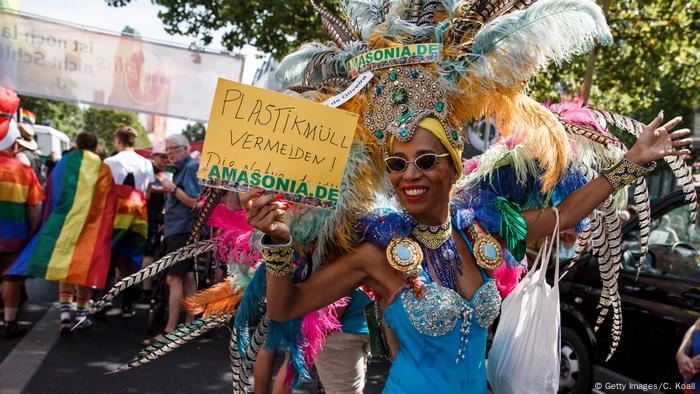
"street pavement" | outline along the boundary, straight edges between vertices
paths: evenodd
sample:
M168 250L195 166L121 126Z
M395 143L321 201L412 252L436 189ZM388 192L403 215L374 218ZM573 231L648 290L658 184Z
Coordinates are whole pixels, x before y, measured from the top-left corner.
M229 328L223 327L202 338L191 342L162 358L128 371L113 373L119 366L127 362L143 348L140 343L146 336L147 305L136 304L136 315L129 319L121 318L118 307L110 311L104 319L91 318L94 324L91 328L76 331L68 336L60 336L56 283L39 280L29 280L26 285L30 301L24 304L20 319L24 324L31 325L31 332L24 337L12 340L0 340L0 393L75 393L79 392L104 393L160 393L231 392L231 374L228 353ZM370 366L367 393L380 393L387 370L387 364L374 362ZM294 393L316 393L316 380L300 386Z
M121 365L127 362L143 348L140 343L146 336L147 305L137 304L134 318L124 319L119 314L120 310L116 307L102 319L91 318L95 324L91 328L77 331L66 337L59 336L59 325L56 283L33 279L27 281L27 291L30 301L24 304L20 319L32 327L25 337L12 340L0 340L0 394L27 393L67 393L88 392L97 394L118 393L154 393L231 392L231 374L228 353L229 328L223 327L202 338L193 341L162 358L128 371L112 373ZM368 367L368 380L365 393L380 393L389 367L387 362L372 360ZM596 366L594 382L601 382L605 388L630 381L624 377ZM313 379L296 389L294 393L317 393L316 374ZM603 389L593 391L597 394L617 392ZM631 389L624 392L635 393Z

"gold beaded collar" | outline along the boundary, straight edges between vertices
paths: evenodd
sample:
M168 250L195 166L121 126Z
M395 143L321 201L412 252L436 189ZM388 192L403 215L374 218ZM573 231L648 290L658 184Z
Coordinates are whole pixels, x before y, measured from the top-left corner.
M452 226L449 216L446 222L438 226L431 226L415 222L414 226L412 230L412 235L420 242L429 249L434 250L439 248L444 242L448 240L452 233Z

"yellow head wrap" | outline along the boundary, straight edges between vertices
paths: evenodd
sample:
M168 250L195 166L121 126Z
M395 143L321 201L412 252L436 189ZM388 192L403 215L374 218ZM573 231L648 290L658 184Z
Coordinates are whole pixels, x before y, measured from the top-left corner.
M444 128L438 120L432 117L426 117L419 122L418 127L422 128L426 130L436 137L447 150L457 172L459 178L462 174L463 170L461 155L461 150L453 146L448 139ZM391 133L389 143L389 148L392 149L395 138Z

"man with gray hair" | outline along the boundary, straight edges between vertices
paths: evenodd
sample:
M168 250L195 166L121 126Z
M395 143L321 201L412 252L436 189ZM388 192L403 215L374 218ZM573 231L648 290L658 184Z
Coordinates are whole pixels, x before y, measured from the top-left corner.
M176 250L185 245L192 225L193 217L193 211L197 202L197 197L201 189L197 178L198 162L191 158L189 154L189 141L183 135L177 134L167 138L165 148L168 158L174 169L172 180L163 179L161 183L166 194L164 218L164 245L166 254ZM166 281L169 288L169 304L168 321L164 331L169 334L176 328L181 310L181 300L186 296L193 294L196 290L196 286L194 274L194 262L191 258L180 262L169 268ZM152 343L155 338L144 341L144 346ZM192 321L192 316L188 314L187 321Z

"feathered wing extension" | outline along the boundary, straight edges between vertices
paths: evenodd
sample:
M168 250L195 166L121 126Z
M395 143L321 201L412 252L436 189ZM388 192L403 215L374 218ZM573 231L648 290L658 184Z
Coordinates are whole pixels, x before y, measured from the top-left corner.
M596 324L595 328L596 332L609 311L607 305L611 304L609 289L613 286L612 282L613 272L612 262L610 258L609 237L603 214L600 210L595 210L591 219L591 225L593 229L591 236L591 245L593 253L597 257L599 264L599 270L603 286L602 286L598 308L601 308ZM609 197L608 201L613 200Z
M689 168L682 158L678 156L667 156L663 158L669 165L675 177L678 187L683 191L685 198L685 202L690 204L690 219L693 227L696 225L697 213L697 195L693 186L691 172ZM643 123L628 117L622 115L601 110L594 110L594 113L598 115L602 120L612 125L637 137L641 135L645 126Z
M416 22L416 24L420 26L425 25L432 24L434 20L436 14L441 8L441 0L424 0L421 12Z
M613 313L613 319L611 332L612 340L611 346L608 354L605 361L607 361L612 357L616 350L620 340L622 331L622 317L621 298L619 293L618 284L619 276L621 268L622 245L620 219L616 209L612 204L605 204L604 208L605 220L609 235L611 262L613 269L612 286L608 289Z
M312 86L302 85L303 84L299 84L297 85L287 86L287 89L299 94L302 94L311 91L316 90L316 88Z
M199 241L181 248L168 254L152 264L125 278L116 283L113 288L98 301L90 307L89 313L94 313L104 308L105 304L129 287L142 282L142 281L155 275L170 267L180 261L195 257L201 254L215 250L217 243L213 241L205 240L207 241Z
M407 6L406 15L406 20L411 23L416 24L420 18L423 7L423 0L410 0L410 4Z
M609 141L612 139L588 127L579 125L564 121L562 123L565 130L569 133L582 136L590 140L600 144L607 148Z
M204 203L196 210L192 224L192 228L189 236L187 240L187 245L197 241L200 237L201 231L215 207L216 207L227 192L227 190L213 187L205 187L200 196L200 200Z
M238 332L233 328L229 346L231 365L233 376L233 394L245 394L253 391L252 378L252 372L258 352L264 344L268 329L269 319L265 318L258 324L248 345L242 352L239 346L239 342L237 339Z
M233 374L232 383L232 392L235 394L244 394L250 392L253 388L249 378L240 372L244 372L242 367L243 363L242 357L238 348L237 335L235 328L232 328L229 344L229 356L231 368Z
M333 78L339 80L347 80L344 63L345 58L335 51L319 52L312 56L303 74L301 86L321 86L326 81Z
M649 238L651 229L650 210L650 205L649 192L645 178L639 178L637 181L634 192L634 201L638 214L638 221L640 232L640 252L641 254L639 264L636 271L636 280L645 261L649 246Z
M315 1L311 1L314 10L320 15L322 24L330 39L339 47L341 47L354 41L358 41L360 38L356 36L351 27L347 23L331 13L330 11L319 5Z
M476 13L479 15L482 21L488 22L500 16L519 10L524 10L533 4L538 0L481 0L475 8Z
M231 317L229 314L222 316L213 316L207 319L196 319L189 323L183 323L177 326L175 331L169 334L165 334L162 339L154 344L149 346L142 351L130 362L118 368L116 372L119 372L134 368L152 361L165 355L178 348L188 342L226 323Z
M460 45L467 35L471 38L475 31L483 24L483 20L477 14L473 13L473 8L478 0L473 0L451 1L447 2L443 0L443 5L446 9L453 17L446 27L447 31L447 44ZM439 38L443 34L438 34Z
M609 197L602 205L602 212L597 210L594 213L592 242L593 250L598 257L601 280L603 284L598 305L600 309L594 330L598 330L612 307L613 313L613 318L611 335L612 339L611 347L606 359L609 359L613 355L619 343L622 330L622 314L621 301L618 289L618 281L621 264L621 228L619 218L613 204L613 198Z
M314 56L324 53L333 52L330 47L317 43L310 43L304 45L298 50L286 56L280 63L275 75L278 82L283 86L292 86L301 84L305 72L309 63Z
M231 277L207 289L201 291L184 299L182 303L185 309L195 315L203 314L204 319L214 315L231 315L239 305L243 294L234 292L231 283Z
M690 204L690 218L691 226L694 227L697 223L697 195L692 181L692 177L690 169L683 159L681 157L675 156L670 157L666 155L665 160L669 165L677 181L677 184L684 194L685 198L685 202Z
M483 27L474 37L470 58L469 73L464 77L472 84L486 91L492 91L500 87L508 87L519 86L523 81L527 81L539 70L552 61L563 62L575 55L589 52L598 43L608 44L612 42L612 36L599 6L593 0L539 0L529 8L500 17Z

